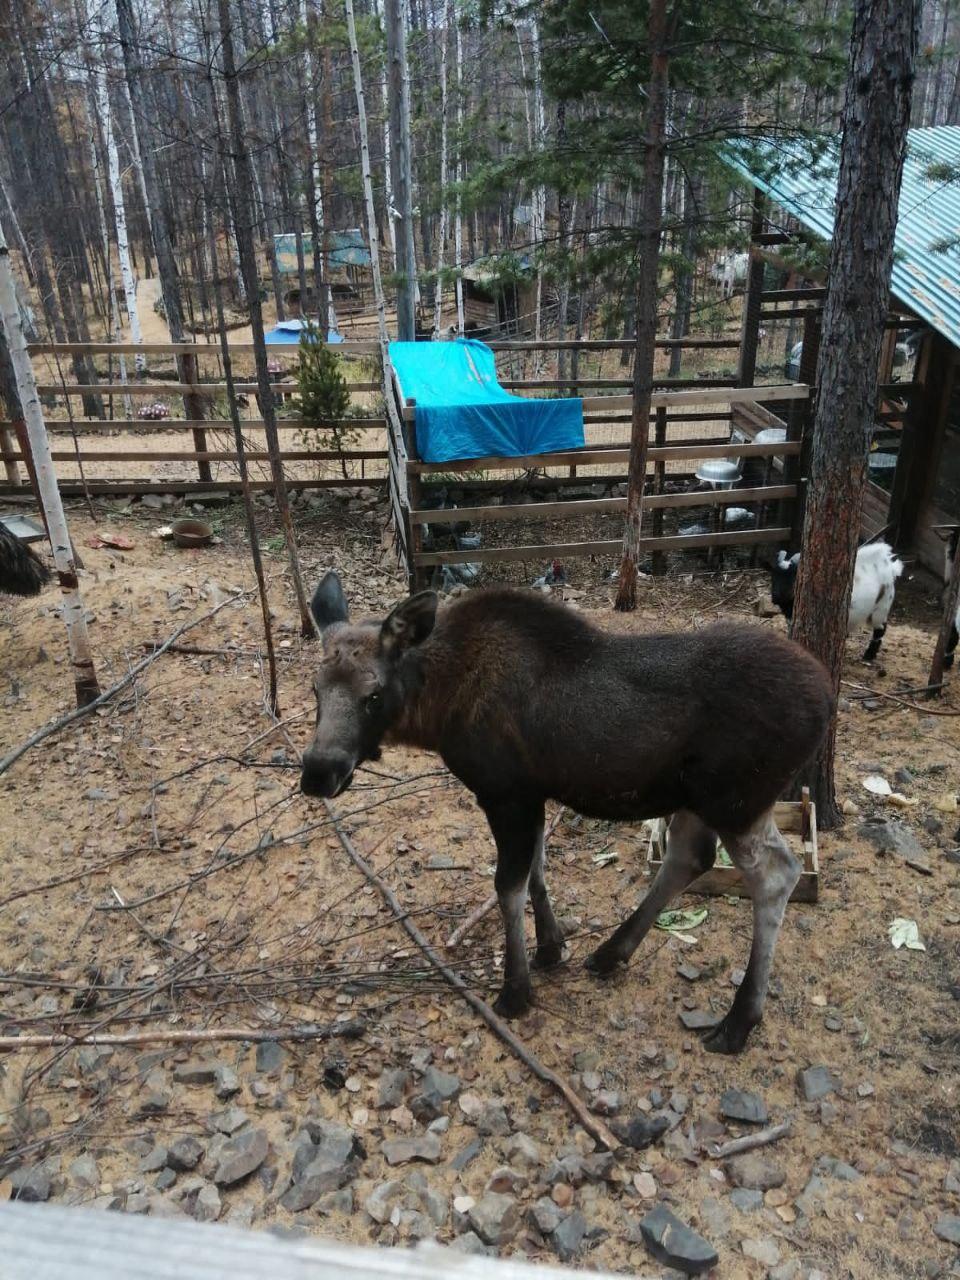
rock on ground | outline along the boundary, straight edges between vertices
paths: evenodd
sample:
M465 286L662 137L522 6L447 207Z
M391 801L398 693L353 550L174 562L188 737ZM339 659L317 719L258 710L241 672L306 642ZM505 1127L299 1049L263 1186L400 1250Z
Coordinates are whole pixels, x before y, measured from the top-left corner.
M718 1263L718 1255L715 1249L698 1233L685 1224L663 1205L657 1205L640 1222L641 1235L648 1252L659 1261L689 1275L695 1275L710 1269Z
M221 1149L220 1158L214 1177L215 1183L220 1186L231 1186L243 1180L262 1165L268 1153L269 1145L266 1133L258 1128L242 1133L226 1142Z
M493 1192L486 1192L472 1207L468 1212L469 1223L481 1240L490 1245L501 1245L512 1239L518 1229L520 1218L517 1204L513 1197Z
M782 1186L786 1180L786 1175L783 1169L773 1161L756 1152L749 1152L731 1158L726 1165L728 1175L735 1186L763 1191Z

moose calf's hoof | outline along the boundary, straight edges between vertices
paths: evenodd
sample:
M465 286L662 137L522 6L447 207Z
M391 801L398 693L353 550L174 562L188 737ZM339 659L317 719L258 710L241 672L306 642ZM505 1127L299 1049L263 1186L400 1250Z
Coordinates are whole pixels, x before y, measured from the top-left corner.
M565 958L564 947L561 942L545 944L537 947L532 964L535 969L547 969L555 967L561 964Z
M493 1004L493 1009L499 1016L510 1019L520 1017L529 1010L532 1002L530 989L521 990L511 987L503 987Z
M703 1045L708 1052L729 1055L739 1054L745 1047L751 1028L749 1024L732 1018L729 1014L703 1036Z
M627 963L618 953L616 948L611 946L609 942L605 942L602 947L598 947L583 963L588 972L596 974L600 978L604 978L615 970L625 968Z

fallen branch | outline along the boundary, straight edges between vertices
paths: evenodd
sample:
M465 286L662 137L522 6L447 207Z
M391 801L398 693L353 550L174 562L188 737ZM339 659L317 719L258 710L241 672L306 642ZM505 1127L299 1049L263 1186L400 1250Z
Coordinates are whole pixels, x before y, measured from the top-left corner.
M23 1048L64 1047L87 1045L106 1046L201 1043L205 1042L248 1041L256 1043L279 1041L324 1041L336 1038L357 1039L365 1033L366 1025L363 1021L355 1019L319 1027L306 1025L273 1029L221 1028L198 1030L175 1030L159 1029L151 1031L124 1033L108 1033L72 1036L65 1034L27 1035L0 1037L0 1053Z
M369 882L377 888L399 922L434 967L532 1073L559 1092L578 1121L587 1132L611 1151L617 1152L623 1145L599 1118L591 1114L566 1080L536 1058L486 1002L472 992L462 978L443 961L417 926L404 911L392 890L356 850L350 838L342 828L329 802L324 800L324 805L344 851Z
M241 592L222 601L206 613L183 624L145 658L131 668L123 678L86 705L78 707L39 730L6 755L0 758L0 774L2 774L30 749L66 726L94 711L131 684L140 673L174 645L180 636L213 616L223 608L247 596L249 592Z
M791 1132L792 1125L789 1120L727 1142L721 1145L714 1145L709 1148L709 1155L716 1159L722 1159L775 1143Z
M864 695L889 701L924 715L954 717L960 716L960 711L954 710L933 708L925 705L920 705L902 698L853 682L842 680L841 684L847 687L861 691ZM928 688L932 690L939 690L942 685L929 685Z
M167 647L166 651L191 656L217 656L234 657L257 658L262 656L262 650L253 648L245 649L225 647L221 648L172 644ZM155 642L146 641L141 645L144 650L152 652L157 648Z
M138 848L126 850L114 856L96 863L85 869L18 890L0 900L0 909L21 898L80 880L93 875L102 874L108 869L134 856L151 851L140 846Z
M445 948L454 949L460 944L468 932L498 905L498 899L495 892L488 896L449 936L445 943ZM544 834L544 846L555 831L565 811L561 805Z

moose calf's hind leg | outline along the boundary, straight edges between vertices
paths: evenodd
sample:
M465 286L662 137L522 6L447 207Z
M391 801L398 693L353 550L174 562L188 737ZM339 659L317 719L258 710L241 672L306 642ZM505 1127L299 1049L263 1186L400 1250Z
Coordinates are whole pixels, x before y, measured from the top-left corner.
M664 860L649 891L637 910L586 960L586 968L600 975L611 973L619 964L625 964L656 920L657 916L675 897L712 866L716 855L716 834L692 813L678 810L671 819L668 830Z
M529 883L535 918L537 947L533 964L535 968L542 969L554 967L564 959L563 934L553 912L546 885L544 870L544 833L541 825L532 862Z
M730 1010L720 1023L704 1036L704 1046L708 1051L734 1055L742 1050L752 1028L761 1021L774 953L786 906L800 875L800 864L791 852L771 817L767 815L750 833L723 838L734 864L740 871L752 901L753 921L753 936L749 960L743 981L738 989Z

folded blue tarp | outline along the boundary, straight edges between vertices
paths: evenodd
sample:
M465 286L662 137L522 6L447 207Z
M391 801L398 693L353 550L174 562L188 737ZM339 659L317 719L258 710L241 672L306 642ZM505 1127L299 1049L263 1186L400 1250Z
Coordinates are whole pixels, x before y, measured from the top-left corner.
M452 342L391 342L390 357L405 398L416 400L416 440L419 456L426 462L440 462L490 456L519 457L584 446L582 401L578 399L530 399L510 394L498 384L493 350L477 340L458 339Z
M298 344L301 335L307 326L299 319L280 322L272 329L265 332L264 337L265 343L269 345L276 344ZM333 330L329 330L327 336L327 344L341 344L344 340L340 334Z

